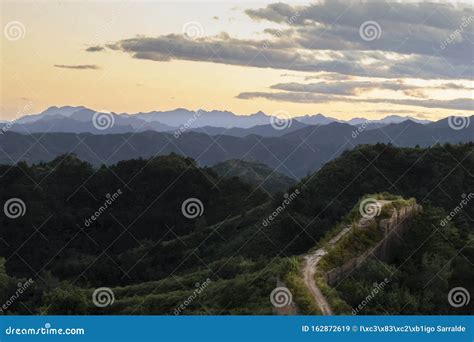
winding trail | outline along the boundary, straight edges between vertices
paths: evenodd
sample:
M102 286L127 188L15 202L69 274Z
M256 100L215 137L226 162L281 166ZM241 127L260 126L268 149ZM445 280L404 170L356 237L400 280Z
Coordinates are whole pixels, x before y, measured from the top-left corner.
M326 248L322 247L309 254L304 257L305 263L302 272L304 282L314 299L322 314L325 315L334 315L333 311L325 296L316 284L314 277L317 269L317 266L322 257L327 254ZM329 247L335 244L343 237L352 230L352 225L347 225L333 238L328 243ZM368 225L373 219L363 217L358 221L358 226L361 227ZM386 204L392 201L378 200L379 203L382 208Z
M312 253L305 256L305 264L303 270L303 276L304 282L317 304L320 310L323 315L333 315L333 312L330 306L325 297L317 286L314 278L316 271L317 265L323 256L327 254L327 250L324 248L320 248ZM328 242L333 245L338 241L351 230L351 226L347 226L335 237Z

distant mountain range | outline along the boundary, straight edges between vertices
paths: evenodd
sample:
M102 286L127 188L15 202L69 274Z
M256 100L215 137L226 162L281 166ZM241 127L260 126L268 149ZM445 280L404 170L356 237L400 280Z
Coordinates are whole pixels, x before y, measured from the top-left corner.
M190 130L211 135L217 135L222 134L240 137L244 137L251 134L255 134L263 136L280 136L307 126L318 125L326 125L333 122L346 123L352 125L364 125L365 129L379 128L389 124L402 122L408 120L427 125L430 121L395 115L391 115L379 120L370 120L363 118L355 118L348 121L339 120L319 114L302 116L293 118L279 129L275 129L271 124L275 118L260 111L249 115L237 115L228 111L206 111L202 110L192 111L181 108L169 111L142 112L133 114L123 113L112 113L101 111L97 111L81 106L72 106L56 107L52 106L41 113L23 116L11 123L0 123L0 129L23 133L38 133L51 132L104 134L152 131L163 132L186 131ZM109 122L107 129L101 130L95 125L94 118L98 115Z
M157 132L151 131L136 133L123 133L99 135L87 133L49 133L21 134L10 131L0 134L0 164L13 164L21 161L34 162L49 161L64 153L75 153L81 159L97 166L140 157L146 158L156 155L165 155L173 152L194 158L200 165L208 166L231 159L238 159L261 162L292 178L300 178L320 168L324 163L335 158L343 152L361 144L391 143L396 146L429 146L439 143L456 143L474 141L474 125L467 125L461 129L452 129L448 118L428 124L421 124L410 120L370 129L359 126L353 126L347 123L334 122L324 125L305 125L283 134L279 131L280 136L265 136L257 133L269 128L256 126L250 129L251 134L244 136L231 136L214 131L214 135L197 132L184 132L179 135L167 132ZM474 122L474 116L466 119Z

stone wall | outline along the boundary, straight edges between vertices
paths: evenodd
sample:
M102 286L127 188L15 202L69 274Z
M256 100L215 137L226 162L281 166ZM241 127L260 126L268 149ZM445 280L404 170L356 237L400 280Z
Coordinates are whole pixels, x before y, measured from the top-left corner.
M353 258L341 265L328 271L325 276L327 283L331 286L333 286L348 276L363 264L368 258L375 257L384 262L390 262L393 256L393 252L403 242L402 237L406 230L410 219L417 214L422 211L422 206L415 203L411 205L403 207L398 210L393 210L391 217L387 219L383 219L379 221L379 228L384 232L384 236L380 242L374 247L369 249L361 255Z

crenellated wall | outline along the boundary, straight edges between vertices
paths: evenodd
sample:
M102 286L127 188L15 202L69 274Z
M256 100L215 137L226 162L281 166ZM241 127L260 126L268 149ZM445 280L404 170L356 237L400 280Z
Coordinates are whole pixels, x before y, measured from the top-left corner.
M333 286L346 277L362 265L369 257L375 257L382 261L387 262L391 261L393 256L393 252L402 242L402 237L408 226L408 223L411 218L422 211L422 206L417 203L393 210L391 217L387 219L383 219L379 221L379 229L383 230L384 236L380 242L375 246L369 249L361 255L353 258L341 265L328 271L325 276L328 285Z

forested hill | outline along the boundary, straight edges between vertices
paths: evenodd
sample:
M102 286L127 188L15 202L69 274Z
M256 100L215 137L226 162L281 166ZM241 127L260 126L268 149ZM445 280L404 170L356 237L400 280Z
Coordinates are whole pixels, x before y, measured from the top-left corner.
M440 220L454 210L474 188L474 143L459 145L437 145L430 148L399 148L382 144L362 146L343 154L281 195L269 195L237 178L221 179L210 168L201 168L191 159L175 155L125 161L112 165L95 168L71 155L62 156L48 163L0 166L0 202L2 206L15 197L24 203L23 215L0 215L0 263L6 265L0 267L0 301L16 291L17 284L30 277L35 281L26 296L9 308L9 313L132 313L169 314L193 292L196 283L202 283L209 278L212 282L202 296L186 309L185 313L218 314L226 313L269 314L273 310L268 296L274 288L278 277L286 273L288 258L306 253L365 195L386 191L398 195L415 198L426 210L428 216L423 218L410 241L413 250L432 234L437 237L433 244L427 244L404 272L404 280L411 283L407 291L422 291L423 283L415 275L439 272L446 285L467 284L472 277L474 250L472 243L474 208L472 203L457 211L449 225L448 242L438 233ZM106 308L98 308L90 301L94 289L106 286L114 291L116 303ZM416 307L421 311L430 308L434 314L432 298L417 299ZM440 262L428 262L442 249L444 253Z
M269 193L284 192L293 185L296 185L296 180L272 169L263 163L240 160L230 160L216 164L212 168L219 176L228 178L233 177L239 177L244 181Z

